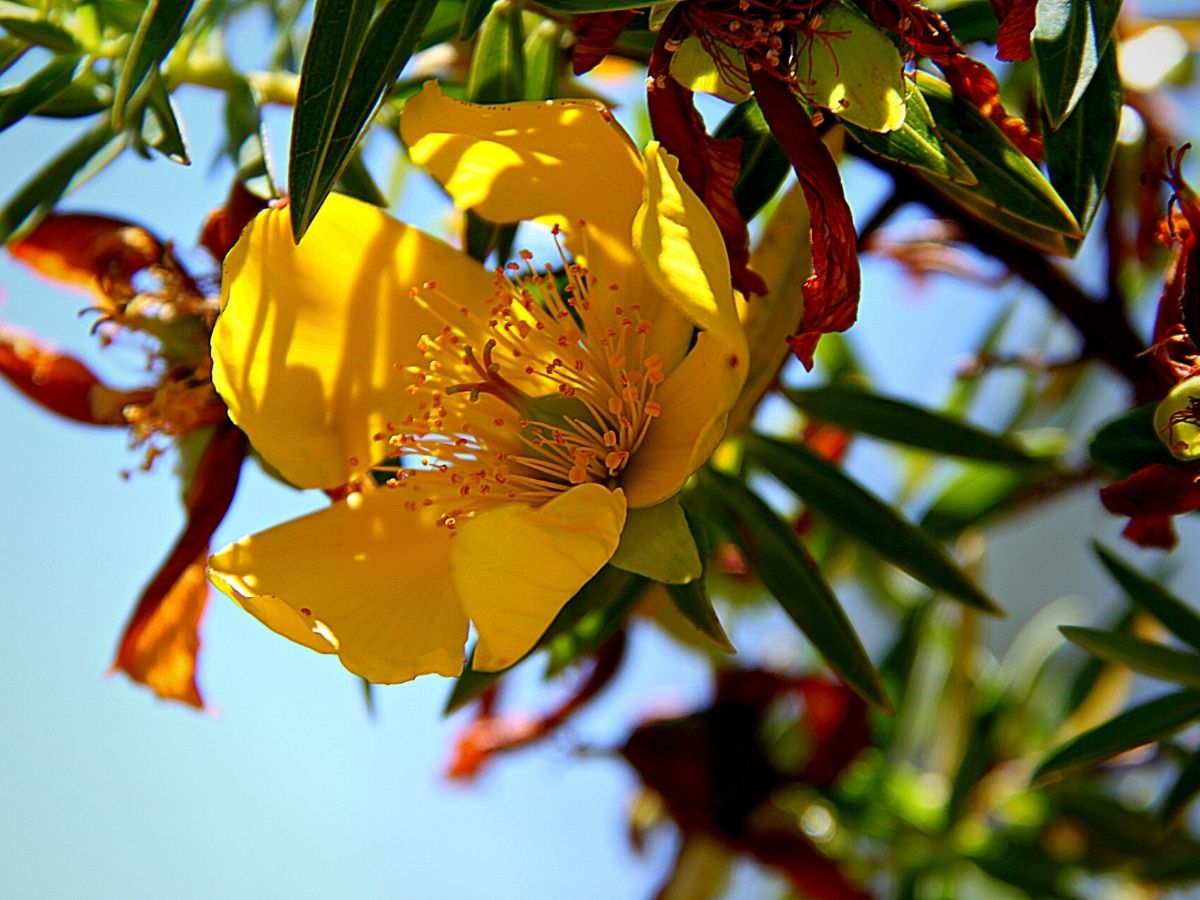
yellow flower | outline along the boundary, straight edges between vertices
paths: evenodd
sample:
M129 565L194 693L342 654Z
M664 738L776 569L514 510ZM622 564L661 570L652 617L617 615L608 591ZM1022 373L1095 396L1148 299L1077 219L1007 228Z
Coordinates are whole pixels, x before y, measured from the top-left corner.
M374 682L395 683L426 673L459 674L470 621L479 633L473 662L478 669L503 669L529 651L568 599L613 557L646 560L646 547L618 547L683 521L667 502L713 451L745 377L746 347L733 300L725 248L713 219L678 174L676 161L655 145L640 153L602 105L583 100L486 107L454 102L432 83L407 103L401 130L413 158L442 182L458 206L500 223L534 219L553 225L557 259L535 261L527 250L501 270L489 272L459 251L360 202L331 195L299 247L292 243L286 210L268 210L252 223L226 261L221 313L213 336L214 380L234 419L268 463L298 487L333 488L358 479L367 489L331 507L239 541L210 559L210 576L217 586L274 630L317 651L338 654L346 668Z

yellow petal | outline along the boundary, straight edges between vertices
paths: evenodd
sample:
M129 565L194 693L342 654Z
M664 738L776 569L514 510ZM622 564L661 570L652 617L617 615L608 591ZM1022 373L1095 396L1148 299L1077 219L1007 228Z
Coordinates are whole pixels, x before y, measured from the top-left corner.
M701 332L689 355L659 386L656 396L662 411L631 458L621 480L631 509L655 505L674 495L692 474L710 457L724 435L727 416L732 400L729 396L731 382L740 386L746 366L744 359L731 354L707 332Z
M433 527L432 517L404 509L405 492L382 489L335 505L231 544L210 560L208 573L216 586L274 631L322 653L337 653L348 670L376 683L398 683L426 673L456 675L461 671L468 625L465 614L454 599L449 567L452 542L443 529Z
M629 238L634 215L640 205L643 181L641 157L628 136L602 104L588 100L563 100L484 106L461 102L445 96L436 82L428 82L422 91L408 100L401 118L401 133L412 158L442 183L460 209L473 209L489 220L504 222L551 217L570 233L582 218L588 223L588 265L632 290L637 288L621 275L634 270ZM572 251L582 255L584 247L575 240Z
M508 504L474 516L454 538L451 565L454 583L463 606L480 632L473 663L475 669L490 670L505 668L523 657L534 645L567 601L611 558L616 549L625 519L626 506L624 494L597 484L581 484L536 508L521 504Z
M732 352L745 356L745 341L733 297L727 253L718 226L703 203L683 180L678 170L678 161L654 142L646 148L646 196L634 222L633 239L654 282L683 315L714 336Z
M229 407L231 419L246 432L255 448L288 480L300 487L336 487L378 459L384 446L372 436L387 431L386 422L401 418L406 408L405 377L394 365L415 362L418 337L442 325L410 300L409 289L429 281L461 304L481 307L492 299L492 276L453 248L393 219L375 207L338 195L330 196L299 247L293 243L287 209L268 210L252 222L225 261L221 313L213 333L214 384Z

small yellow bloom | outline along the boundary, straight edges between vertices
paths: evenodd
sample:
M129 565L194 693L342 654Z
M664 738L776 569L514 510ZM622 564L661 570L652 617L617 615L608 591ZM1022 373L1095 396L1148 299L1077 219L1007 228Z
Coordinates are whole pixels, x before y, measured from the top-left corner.
M213 338L214 380L234 419L268 463L298 487L333 488L354 480L382 486L233 544L209 561L213 582L272 629L318 651L338 654L346 668L372 681L395 683L426 673L458 674L470 621L479 633L473 664L482 669L502 669L528 652L568 599L616 553L627 518L670 499L713 451L746 375L746 345L733 301L724 244L711 216L678 174L676 161L653 144L641 154L600 103L569 100L487 107L454 102L432 84L407 103L401 130L413 158L442 182L458 206L499 222L536 219L553 225L557 258L538 261L529 253L491 273L459 251L370 207L339 195L330 197L299 247L292 243L286 210L268 210L252 223L226 261L221 310Z

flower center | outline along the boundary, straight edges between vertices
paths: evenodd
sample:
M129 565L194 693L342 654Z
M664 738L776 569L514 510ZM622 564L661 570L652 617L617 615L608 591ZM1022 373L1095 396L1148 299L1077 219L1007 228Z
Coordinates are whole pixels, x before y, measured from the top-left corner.
M461 520L494 501L541 503L573 486L591 481L614 488L661 409L655 393L663 378L661 358L645 351L651 323L641 318L639 306L618 304L619 285L598 288L587 268L566 258L557 225L552 231L562 268L535 269L531 251L520 250L521 261L497 268L490 300L476 309L461 305L429 281L410 292L414 301L444 322L440 331L419 340L420 362L402 367L411 379L406 391L415 399L415 410L376 439L388 442L387 456L397 465L375 467L387 475L387 486L412 492L408 508L436 506L440 523L452 531ZM595 302L596 290L606 290L603 302Z

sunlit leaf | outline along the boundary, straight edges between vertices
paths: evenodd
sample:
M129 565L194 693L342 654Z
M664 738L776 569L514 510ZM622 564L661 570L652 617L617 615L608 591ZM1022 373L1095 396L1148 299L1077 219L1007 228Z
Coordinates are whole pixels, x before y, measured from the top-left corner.
M81 49L77 41L70 32L53 23L35 18L35 14L31 9L29 17L6 15L0 16L0 27L14 37L33 45L45 48L55 53L65 54L78 53Z
M855 631L836 598L794 533L760 498L739 481L706 468L698 473L699 489L720 514L718 518L727 524L728 536L738 544L758 577L842 680L867 701L882 709L891 708L880 678Z
M690 528L677 498L671 498L654 506L628 510L626 521L621 533L620 542L610 564L619 568L667 584L686 584L699 578L703 571L702 561Z
M1186 603L1173 595L1157 583L1134 569L1102 545L1094 543L1093 548L1105 567L1122 588L1131 602L1158 620L1178 638L1200 651L1200 614Z
M1200 691L1185 690L1161 696L1135 707L1080 735L1055 750L1040 764L1034 774L1034 779L1041 779L1068 769L1091 764L1168 735L1200 716Z
M1037 64L1045 112L1052 128L1059 128L1079 103L1090 83L1109 45L1120 6L1119 0L1060 0L1060 2L1040 4L1032 45Z
M320 0L316 7L309 42L306 48L292 132L289 178L293 235L299 241L344 169L378 104L417 46L422 31L437 4L435 0L390 0L372 20L373 3L368 0Z
M871 153L905 166L923 170L935 176L968 185L977 183L977 179L939 132L923 93L918 90L909 90L905 97L906 112L903 123L899 128L885 133L878 133L845 122L845 127L854 140Z
M1077 626L1060 626L1060 630L1065 637L1088 652L1111 662L1122 664L1136 672L1161 680L1170 681L1187 687L1200 688L1200 656L1182 651L1160 644L1142 640L1127 634Z
M1055 129L1045 129L1043 133L1047 164L1053 185L1076 217L1083 231L1087 231L1103 197L1114 154L1123 100L1123 91L1118 71L1115 44L1110 44L1086 90L1069 116Z
M1030 455L1011 441L934 411L848 384L843 383L803 390L785 390L785 395L808 416L849 430L936 453L1013 466L1045 465L1045 461Z
M992 613L1001 612L994 602L963 575L946 551L932 538L850 478L839 468L800 444L790 444L753 434L745 440L747 459L775 476L815 511L827 518L830 522L918 580L967 604Z

